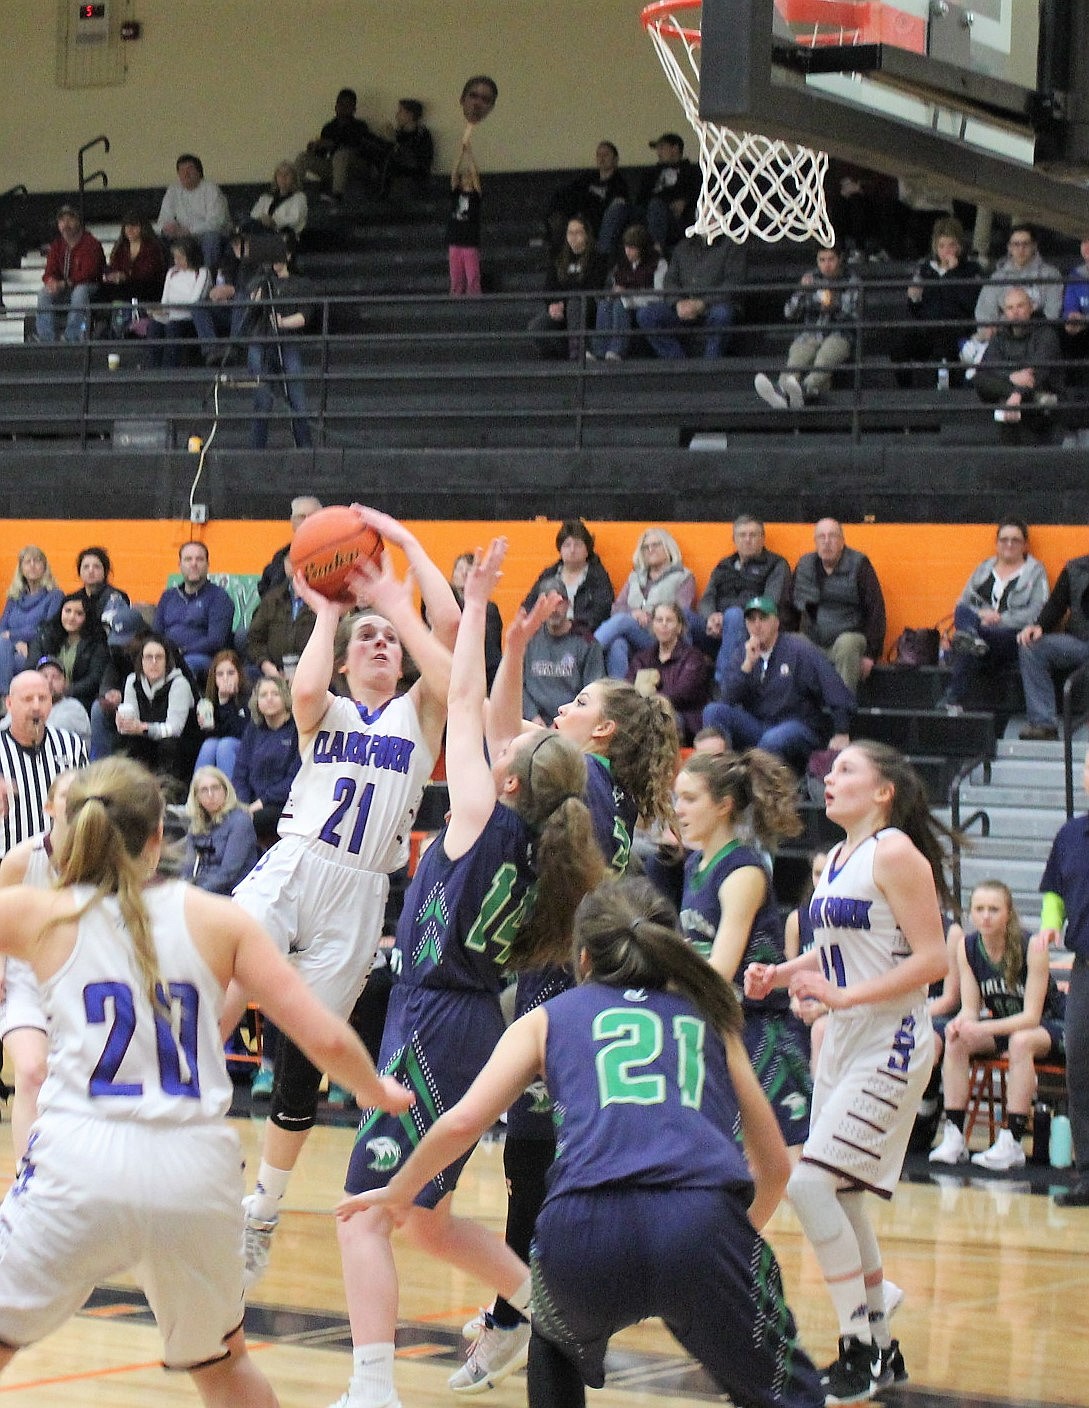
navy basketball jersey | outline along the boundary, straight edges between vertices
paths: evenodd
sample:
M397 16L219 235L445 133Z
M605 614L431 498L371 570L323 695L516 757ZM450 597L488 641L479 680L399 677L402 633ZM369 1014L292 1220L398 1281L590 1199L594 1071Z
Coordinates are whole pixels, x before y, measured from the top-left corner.
M729 843L705 863L702 854L694 853L687 857L680 919L681 929L689 943L705 958L709 958L721 919L719 890L729 875L742 868L755 867L766 877L765 897L754 918L746 947L738 965L735 980L739 987L746 967L751 963L779 964L785 960L782 920L773 896L766 863L756 850L736 840ZM774 989L764 1000L741 998L745 1011L780 1011L789 1008L789 997L785 989Z
M616 988L588 982L547 1003L548 1024L545 1079L556 1109L557 1155L549 1175L548 1201L565 1193L611 1185L734 1188L751 1197L752 1177L733 1132L740 1118L721 1037L685 997L666 991Z
M590 813L594 831L607 866L617 875L623 875L628 867L632 841L638 815L635 803L615 780L608 760L596 754L588 754L585 758L587 773L585 799Z
M988 954L981 935L976 930L966 934L964 944L965 957L979 988L983 1006L995 1020L1018 1015L1024 1010L1025 983L1027 976L1027 936L1021 935L1021 964L1016 982L1011 985L1007 979L1002 961L995 963ZM1045 1018L1063 1016L1064 1005L1053 975L1049 975L1048 987L1041 1016Z
M510 945L532 902L533 874L530 862L531 839L527 827L514 810L497 802L481 835L465 854L451 861L444 849L445 830L425 851L407 894L397 933L397 947L401 956L401 981L418 986L499 990Z

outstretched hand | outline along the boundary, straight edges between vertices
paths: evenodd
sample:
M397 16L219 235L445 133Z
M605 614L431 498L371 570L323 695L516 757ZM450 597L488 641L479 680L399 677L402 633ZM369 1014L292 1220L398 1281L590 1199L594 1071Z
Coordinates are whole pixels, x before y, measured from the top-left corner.
M354 502L351 507L358 515L364 524L376 530L382 537L385 542L404 548L409 542L414 541L414 535L397 519L376 509Z
M399 606L412 605L414 577L411 568L406 573L404 580L397 578L389 552L383 551L380 564L371 558L359 558L347 576L348 587L354 594L356 607L371 607L389 619Z
M463 594L466 603L486 604L490 599L502 575L501 568L508 549L508 541L504 536L493 539L486 551L477 549L465 580Z
M295 593L314 613L318 617L333 613L338 619L349 611L353 606L350 602L331 599L318 592L308 584L300 570L293 574L292 585Z
M547 592L539 596L528 613L520 606L508 628L506 645L508 649L514 646L524 647L546 621L563 603L564 598L559 592Z
M390 1195L389 1186L367 1190L357 1195L346 1195L335 1205L334 1212L339 1221L347 1221L356 1214L368 1211L373 1208L382 1211L395 1226L400 1226L406 1219L413 1205Z
M415 1094L392 1076L379 1076L378 1081L381 1091L381 1098L374 1102L375 1106L391 1114L401 1114L411 1108L416 1102Z

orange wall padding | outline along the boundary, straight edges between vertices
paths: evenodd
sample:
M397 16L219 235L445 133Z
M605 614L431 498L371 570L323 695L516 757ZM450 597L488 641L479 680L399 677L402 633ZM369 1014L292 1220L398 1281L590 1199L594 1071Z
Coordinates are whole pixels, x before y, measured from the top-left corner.
M196 528L187 522L156 520L0 520L0 580L7 586L21 546L32 542L44 549L60 585L67 590L78 585L74 564L78 550L92 543L106 546L114 563L113 580L139 602L155 602L163 589L167 573L175 569L179 547L192 537L207 542L213 571L257 573L289 534L285 521L214 521ZM844 524L847 544L865 552L873 562L884 589L889 619L888 642L894 641L903 627L930 625L950 613L972 569L994 549L995 525L893 524ZM428 521L409 524L438 564L448 569L458 552L476 547L502 531L510 544L505 573L495 598L506 621L542 567L555 560L556 519L528 521ZM732 551L730 524L663 523L676 539L702 593L715 562ZM1067 559L1089 551L1089 534L1083 526L1056 525L1031 528L1030 550L1046 564L1052 584ZM598 551L617 588L631 570L635 542L648 524L633 522L590 523ZM813 546L811 524L767 524L767 545L793 563Z

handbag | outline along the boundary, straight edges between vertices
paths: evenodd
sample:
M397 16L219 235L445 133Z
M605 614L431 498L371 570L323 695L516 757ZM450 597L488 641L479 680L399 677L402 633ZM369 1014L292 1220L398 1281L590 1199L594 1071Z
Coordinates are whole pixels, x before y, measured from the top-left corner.
M942 632L940 625L932 627L922 628L904 628L890 650L889 655L890 663L903 668L936 667L939 662Z

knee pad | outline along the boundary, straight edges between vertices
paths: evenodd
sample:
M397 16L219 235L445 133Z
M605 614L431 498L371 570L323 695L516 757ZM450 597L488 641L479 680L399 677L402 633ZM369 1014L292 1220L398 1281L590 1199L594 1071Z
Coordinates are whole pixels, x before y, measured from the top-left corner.
M807 1236L814 1246L835 1240L842 1226L842 1209L838 1206L836 1185L831 1175L813 1165L801 1162L794 1168L787 1185L787 1195L794 1207Z
M277 1056L270 1119L273 1124L287 1131L297 1132L309 1130L316 1122L317 1100L321 1074L293 1043L282 1036Z

